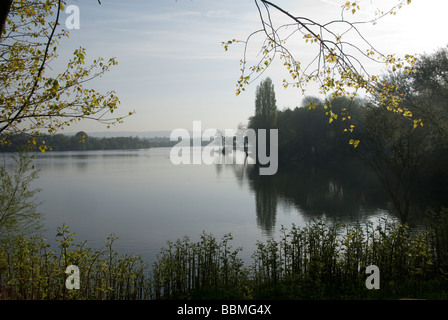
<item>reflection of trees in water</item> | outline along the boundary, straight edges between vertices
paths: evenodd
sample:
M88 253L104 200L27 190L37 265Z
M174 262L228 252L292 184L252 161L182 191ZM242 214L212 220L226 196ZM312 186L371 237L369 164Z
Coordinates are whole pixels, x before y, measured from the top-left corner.
M254 169L249 176L251 182L250 185L255 194L256 206L257 222L259 226L267 235L271 235L275 227L276 218L278 201L278 193L277 189L276 176L265 176L259 175L258 170Z
M218 177L224 168L231 168L237 180L239 186L242 187L243 183L247 178L254 166L253 167L254 160L250 156L248 157L244 156L244 153L240 151L231 151L224 155L220 154L215 158L216 162L215 167Z
M343 221L351 222L359 219L361 214L368 214L387 207L387 198L375 176L368 170L359 164L351 164L344 167L333 168L327 167L317 167L305 166L291 170L280 170L277 177L278 191L281 196L293 202L297 209L305 216L309 218L324 214L328 217L333 217Z
M277 185L275 182L276 176L260 175L257 167L253 163L253 159L245 157L243 163L239 162L235 164L231 165L233 172L237 178L238 183L241 188L245 180L249 181L250 189L254 191L256 204L256 209L257 223L259 227L265 234L270 235L275 227L278 199Z
M257 221L261 229L268 234L274 231L278 204L292 204L304 217L309 219L324 215L328 218L334 218L342 222L353 222L359 220L363 214L367 216L374 213L379 209L386 209L388 202L387 198L375 176L359 164L336 168L304 166L299 168L289 169L280 169L275 176L260 176L255 168L248 176L250 188L254 191L256 200Z
M231 168L237 180L240 187L242 187L245 181L248 181L250 189L254 192L255 196L257 221L258 225L263 231L263 233L270 235L275 226L278 201L277 184L273 181L277 178L274 176L260 176L258 170L253 163L255 161L250 158L245 158L236 162L235 153L220 157L220 164L216 164L215 166L218 176L222 171L224 169ZM233 163L229 165L230 160L229 157L233 157Z
M247 177L250 182L250 187L255 193L257 213L257 220L262 230L269 234L275 227L277 205L283 203L292 204L304 217L309 219L324 215L328 218L334 218L342 222L350 223L359 220L363 217L367 218L376 213L379 209L388 210L388 198L376 177L370 170L358 163L352 163L342 167L331 167L303 166L292 169L280 168L275 176L260 176L255 169Z
M248 164L229 164L215 165L218 173L225 168L231 169L237 178L238 183L241 187L245 181L249 181L249 186L255 196L257 223L261 230L268 235L272 234L275 228L278 206L282 204L293 205L305 218L309 219L324 215L328 218L334 218L341 222L350 223L377 213L379 209L384 210L388 209L389 200L377 178L371 170L359 162L355 161L338 167L310 166L304 166L292 168L280 168L274 176L260 176L256 166Z

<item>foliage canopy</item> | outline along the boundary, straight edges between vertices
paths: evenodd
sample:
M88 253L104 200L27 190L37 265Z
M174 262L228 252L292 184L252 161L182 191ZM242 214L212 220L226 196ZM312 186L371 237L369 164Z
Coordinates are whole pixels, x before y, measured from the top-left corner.
M121 122L124 117L114 117L110 116L117 108L119 100L114 91L102 93L85 86L86 83L105 74L113 66L118 64L114 57L107 60L100 58L94 59L91 65L87 63L85 48L80 47L74 51L64 70L56 70L52 64L58 57L58 48L62 39L69 36L68 30L58 30L60 15L64 8L65 2L61 0L14 0L11 5L0 40L0 125L1 143L6 143L11 136L21 133L26 133L36 136L42 133L54 134L55 132L83 119L92 119L108 125ZM45 151L45 145L41 145L40 150Z

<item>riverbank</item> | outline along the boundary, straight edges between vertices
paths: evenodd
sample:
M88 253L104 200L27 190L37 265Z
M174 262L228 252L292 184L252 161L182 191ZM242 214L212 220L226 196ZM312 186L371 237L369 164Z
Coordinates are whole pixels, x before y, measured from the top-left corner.
M447 299L448 291L446 243L448 226L447 212L442 212L423 230L415 230L407 226L385 221L379 225L361 225L345 226L318 219L303 227L292 226L288 229L284 228L281 239L258 242L251 265L245 264L239 256L240 249L231 247L232 236L228 234L218 240L211 234L202 234L199 241L193 242L187 237L168 243L162 248L155 263L149 266L137 255L120 255L114 248L117 237L110 235L103 249L90 249L86 243L75 244L75 235L71 234L67 226L62 227L57 234L59 248L51 248L44 238L37 236L19 236L0 240L0 298L7 300L63 300L80 299L97 300L224 299L250 300L257 299L311 299L318 300L335 299L340 300L363 299ZM66 273L68 266L76 266L79 273L70 275ZM74 280L79 276L79 289L73 288ZM375 266L375 272L367 272L368 266Z

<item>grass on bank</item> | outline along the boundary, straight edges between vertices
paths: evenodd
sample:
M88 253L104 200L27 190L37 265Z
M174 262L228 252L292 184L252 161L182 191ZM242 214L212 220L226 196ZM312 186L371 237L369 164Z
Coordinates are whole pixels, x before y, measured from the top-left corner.
M57 235L58 246L55 250L40 236L16 236L0 240L0 299L127 299L132 300L155 299L386 299L409 298L444 299L448 298L448 209L438 214L434 214L426 228L418 230L388 221L377 225L370 224L347 226L330 223L321 219L315 220L303 227L292 226L288 229L282 227L280 239L257 243L252 262L248 266L239 256L240 248L231 248L232 236L228 234L219 239L210 234L203 233L198 242L193 242L187 237L168 243L161 250L155 263L149 267L138 255L121 255L113 248L117 237L111 235L102 249L87 248L86 243L75 244L73 236L66 225L60 228ZM366 289L366 266L374 264L380 269L380 290ZM65 272L68 265L77 265L80 271L80 290L68 290L65 283L68 276Z

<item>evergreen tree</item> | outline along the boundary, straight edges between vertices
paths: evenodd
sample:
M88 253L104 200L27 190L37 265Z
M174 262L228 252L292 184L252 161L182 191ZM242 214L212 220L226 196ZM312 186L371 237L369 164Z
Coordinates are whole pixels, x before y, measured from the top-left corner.
M255 115L250 118L249 127L253 129L271 129L276 128L277 124L277 110L274 86L270 78L266 78L263 82L262 80L260 84L256 89L255 106Z

